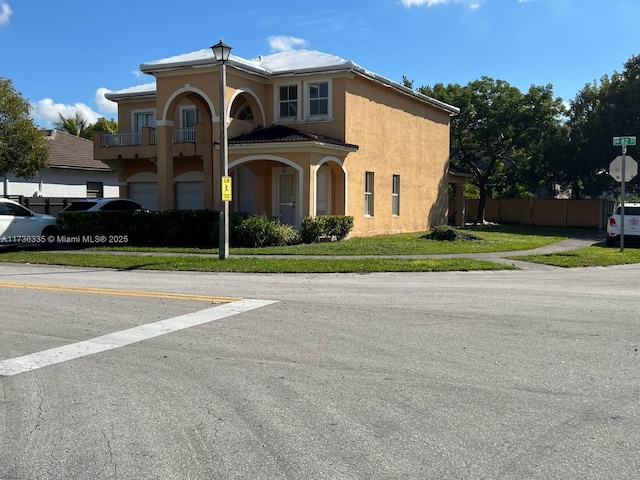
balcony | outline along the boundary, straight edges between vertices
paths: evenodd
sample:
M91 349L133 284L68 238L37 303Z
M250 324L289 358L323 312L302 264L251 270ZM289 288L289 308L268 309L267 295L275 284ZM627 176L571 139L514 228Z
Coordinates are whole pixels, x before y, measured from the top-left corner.
M157 144L156 132L155 129L149 128L142 131L132 132L121 132L112 134L104 133L100 134L100 147L134 146L143 145L143 132L147 129L148 145L153 145ZM173 129L173 143L192 143L196 141L196 128Z
M144 159L152 158L157 156L157 138L156 129L151 127L144 127L142 131L110 133L99 132L94 135L94 157L99 160L108 161L137 158ZM198 140L197 128L172 129L172 142L174 146L174 155L178 156L195 154L196 149L195 145Z

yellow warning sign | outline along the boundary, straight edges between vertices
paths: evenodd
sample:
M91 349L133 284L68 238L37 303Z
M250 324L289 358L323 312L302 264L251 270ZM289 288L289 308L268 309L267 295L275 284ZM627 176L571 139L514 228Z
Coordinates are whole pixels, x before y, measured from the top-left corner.
M232 199L232 181L231 177L227 176L223 176L222 179L221 197L222 201L231 201Z

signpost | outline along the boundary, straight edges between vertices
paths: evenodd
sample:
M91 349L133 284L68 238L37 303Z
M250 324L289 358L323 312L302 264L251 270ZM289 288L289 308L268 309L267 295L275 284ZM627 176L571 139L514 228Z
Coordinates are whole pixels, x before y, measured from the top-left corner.
M621 136L619 137L613 137L613 146L620 146L622 149L622 156L615 159L610 165L610 174L615 178L621 182L621 211L620 220L621 224L620 229L620 252L624 252L624 223L625 183L627 175L626 170L627 161L626 154L628 145L631 146L636 145L636 136ZM617 167L618 158L619 159L620 167L619 180L614 174L612 167ZM635 171L633 175L629 180L637 174L637 163L630 157L629 157L635 165Z

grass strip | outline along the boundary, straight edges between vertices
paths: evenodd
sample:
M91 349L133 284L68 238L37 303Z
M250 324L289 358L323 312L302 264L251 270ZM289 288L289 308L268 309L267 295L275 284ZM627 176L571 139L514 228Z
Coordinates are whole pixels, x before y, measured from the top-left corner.
M632 248L627 248L621 253L618 248L609 248L601 246L593 246L578 250L567 252L563 252L541 255L532 255L504 257L509 259L549 265L568 268L585 267L601 267L640 263L640 249L637 244Z
M0 262L56 265L127 270L159 270L215 272L270 273L358 273L381 272L433 272L489 270L517 270L516 266L463 258L437 259L406 259L384 258L346 259L291 259L250 257L232 258L222 261L214 257L170 256L94 254L57 254L53 252L36 252L20 251L0 254Z

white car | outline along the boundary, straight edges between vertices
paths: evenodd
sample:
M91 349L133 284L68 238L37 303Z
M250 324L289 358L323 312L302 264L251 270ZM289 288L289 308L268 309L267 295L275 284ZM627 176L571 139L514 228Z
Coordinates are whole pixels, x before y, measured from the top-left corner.
M0 198L0 248L11 246L29 246L31 245L52 248L57 244L58 226L56 218L53 216L36 213L14 201L4 198Z
M640 241L640 203L624 203L624 236L625 240L636 241ZM617 205L613 214L609 216L607 223L606 246L612 246L620 241L621 227L621 205Z
M74 211L131 211L143 209L143 206L132 200L124 198L89 198L91 199L76 200L72 201L69 205L62 210L63 212Z

